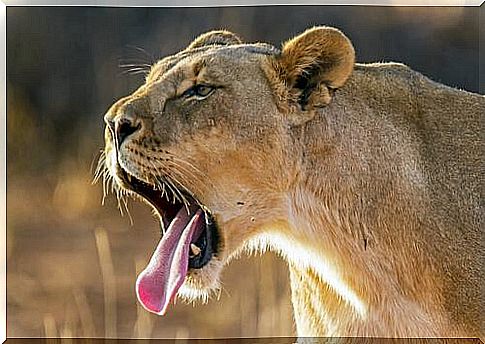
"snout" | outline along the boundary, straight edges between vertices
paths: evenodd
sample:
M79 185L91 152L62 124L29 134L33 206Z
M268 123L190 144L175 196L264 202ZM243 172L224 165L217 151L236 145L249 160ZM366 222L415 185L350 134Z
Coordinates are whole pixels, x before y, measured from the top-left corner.
M127 99L122 99L113 105L103 118L114 142L116 149L119 150L124 142L142 132L146 125L141 115L143 110L140 105L140 101L134 101Z

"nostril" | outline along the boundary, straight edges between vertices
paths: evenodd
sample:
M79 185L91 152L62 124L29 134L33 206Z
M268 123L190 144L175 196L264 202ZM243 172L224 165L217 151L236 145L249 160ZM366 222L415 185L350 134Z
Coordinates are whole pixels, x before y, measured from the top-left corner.
M118 146L120 146L123 141L129 136L141 128L141 124L139 123L135 125L135 124L130 121L126 120L122 120L118 123L117 128L117 133L116 131Z

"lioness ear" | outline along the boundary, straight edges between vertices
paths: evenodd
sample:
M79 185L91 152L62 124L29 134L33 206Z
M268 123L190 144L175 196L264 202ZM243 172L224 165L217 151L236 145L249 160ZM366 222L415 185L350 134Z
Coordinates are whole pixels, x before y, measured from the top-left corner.
M276 62L277 72L288 88L289 101L297 101L303 110L309 110L316 107L321 107L330 103L334 90L342 86L348 78L353 70L355 59L354 49L349 39L340 31L334 28L326 27L314 27L288 41L283 46L282 51Z
M211 31L203 34L198 37L188 46L187 50L198 48L209 45L226 45L241 44L242 42L238 36L228 31L224 30L220 30L216 31Z

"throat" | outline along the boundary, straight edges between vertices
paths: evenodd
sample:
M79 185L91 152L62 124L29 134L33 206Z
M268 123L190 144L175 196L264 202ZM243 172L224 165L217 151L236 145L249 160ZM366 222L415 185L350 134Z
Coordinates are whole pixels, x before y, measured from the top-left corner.
M349 336L388 336L403 337L410 336L437 335L441 326L448 321L443 318L439 300L439 285L433 278L433 270L424 258L408 248L405 244L415 242L406 231L397 226L393 227L394 233L402 233L398 245L381 240L377 246L374 241L363 243L362 234L370 233L372 239L374 234L385 231L373 222L356 221L351 216L353 208L351 204L339 205L326 204L315 198L308 196L299 198L290 209L289 226L285 233L279 232L267 239L285 258L289 263L293 306L298 335L311 337L322 336L344 337ZM412 217L408 216L404 222L409 230ZM302 204L301 199L309 202ZM372 229L372 233L363 230Z
M362 298L353 287L353 281L349 280L346 275L342 274L339 268L339 262L331 259L322 247L318 249L312 246L311 242L291 234L282 232L281 228L268 231L258 237L257 241L253 242L253 249L260 251L265 248L269 248L283 256L288 263L290 270L292 296L296 319L298 325L298 317L308 316L310 323L321 322L320 326L311 326L313 332L308 334L312 336L319 335L328 335L332 333L332 322L328 315L333 312L336 317L341 317L345 312L345 318L363 320L367 317L367 306ZM318 313L322 312L327 313L326 317ZM325 332L321 332L323 328L329 328ZM320 329L315 333L316 328Z
M351 304L344 302L338 293L326 283L322 281L322 277L318 275L312 267L302 268L290 262L289 264L291 287L291 295L297 332L299 336L312 337L329 337L347 335L342 333L342 328L351 328L363 323L364 319Z

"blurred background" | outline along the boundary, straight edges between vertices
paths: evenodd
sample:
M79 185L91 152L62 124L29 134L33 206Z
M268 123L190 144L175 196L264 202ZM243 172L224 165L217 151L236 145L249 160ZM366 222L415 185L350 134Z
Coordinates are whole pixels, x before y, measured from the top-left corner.
M236 32L248 42L263 41L277 45L311 26L324 24L341 28L354 43L358 62L396 61L405 63L436 81L474 92L479 92L479 45L480 21L478 8L341 7L321 6L271 6L267 7L199 8L179 8L7 7L7 240L8 336L135 337L153 338L288 336L294 335L287 270L284 262L272 254L245 258L232 263L223 274L224 287L219 297L196 307L179 303L164 317L150 315L137 304L134 288L137 273L144 267L158 240L159 226L148 207L133 200L128 205L132 217L121 216L114 196L110 195L102 207L102 185L91 185L94 164L103 145L103 114L116 99L130 93L143 82L143 74L122 65L149 65L162 56L182 50L199 34L212 29L225 28Z

